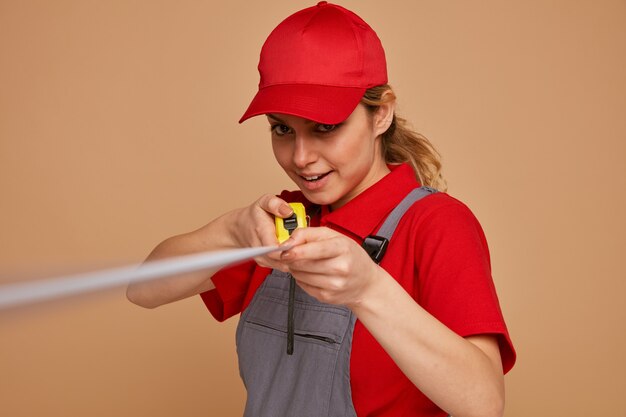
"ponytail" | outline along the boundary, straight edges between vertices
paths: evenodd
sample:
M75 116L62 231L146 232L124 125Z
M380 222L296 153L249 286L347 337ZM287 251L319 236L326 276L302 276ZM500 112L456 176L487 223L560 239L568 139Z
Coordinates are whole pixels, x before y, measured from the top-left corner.
M390 164L409 163L412 167L420 184L432 187L445 192L448 186L441 173L442 166L439 154L427 138L411 129L405 119L399 117L394 113L392 122L389 128L382 136L382 148L385 161ZM361 101L372 114L381 105L387 102L395 100L396 96L389 85L380 85L367 90Z

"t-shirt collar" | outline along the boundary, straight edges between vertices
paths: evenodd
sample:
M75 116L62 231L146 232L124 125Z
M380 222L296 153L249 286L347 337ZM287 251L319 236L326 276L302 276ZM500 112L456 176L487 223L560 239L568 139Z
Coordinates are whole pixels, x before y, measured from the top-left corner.
M343 229L363 239L369 235L374 234L387 216L401 201L410 191L419 186L412 167L406 163L398 165L388 165L391 172L370 187L338 209L331 212L328 206L323 206L321 213L321 226L329 226L335 229Z

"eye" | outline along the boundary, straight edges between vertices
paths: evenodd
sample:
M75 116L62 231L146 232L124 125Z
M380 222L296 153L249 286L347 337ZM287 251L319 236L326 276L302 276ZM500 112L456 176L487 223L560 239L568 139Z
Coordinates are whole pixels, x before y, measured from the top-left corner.
M320 132L325 133L330 132L336 129L339 125L331 124L318 124L317 126L317 130Z
M288 134L292 132L290 127L283 124L274 124L270 126L270 129L272 133L278 136L283 136Z

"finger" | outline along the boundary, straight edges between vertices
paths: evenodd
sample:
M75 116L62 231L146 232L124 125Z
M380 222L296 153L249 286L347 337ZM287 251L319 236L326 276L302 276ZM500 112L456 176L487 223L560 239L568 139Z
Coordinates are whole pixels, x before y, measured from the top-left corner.
M307 260L283 261L289 268L292 273L299 276L320 277L324 279L332 279L336 278L345 279L354 275L355 271L354 265L348 260L344 258L331 258L323 260Z
M279 245L281 247L276 251L268 253L261 258L269 260L273 265L281 264L282 269L286 268L286 264L282 261L281 256L282 252L288 250L293 246L291 244L287 244L287 242L283 242L283 243ZM275 235L269 238L267 243L262 246L272 246L278 243Z
M280 258L284 262L291 264L298 262L309 261L317 262L328 259L334 258L346 253L345 243L340 238L334 237L329 239L317 241L313 241L305 243L301 243L297 240L293 241L294 246L290 249L282 252Z
M309 228L299 228L294 231L290 238L283 244L293 246L292 248L283 252L281 258L285 261L289 259L324 259L332 257L345 252L350 239L333 230L325 227L311 227Z
M263 203L263 199L272 197L268 195L261 198L255 204L258 210L253 218L252 217L254 227L251 230L253 234L255 242L256 243L262 246L273 246L278 244L276 233L276 229L273 215L265 210L261 205L266 203Z
M288 272L288 266L282 262L271 259L266 256L262 256L264 257L259 257L255 258L256 263L261 266L264 267L273 269L277 269L284 272Z
M307 282L296 279L296 282L300 288L306 292L308 294L319 300L319 295L322 290L322 288L311 284Z
M295 280L298 284L306 293L319 301L323 303L334 304L341 304L340 299L334 296L334 292L332 290L328 290L327 288L306 282Z
M257 201L258 205L265 211L275 216L278 216L282 218L288 217L293 214L293 210L289 204L282 199L274 195L269 194L265 194Z
M277 237L276 238L275 228L272 227L267 230L258 230L261 246L275 246L279 244ZM273 255L274 258L279 259L279 253L274 253L267 256Z
M267 223L263 222L251 228L248 232L248 240L246 244L251 247L262 246L274 246L278 245L278 241L276 237L274 223L272 222ZM279 255L273 253L269 255ZM277 260L279 258L276 256Z
M327 240L336 237L340 237L344 236L337 232L325 227L308 227L304 228L298 228L294 230L289 239L282 244L282 245L294 247L314 242Z

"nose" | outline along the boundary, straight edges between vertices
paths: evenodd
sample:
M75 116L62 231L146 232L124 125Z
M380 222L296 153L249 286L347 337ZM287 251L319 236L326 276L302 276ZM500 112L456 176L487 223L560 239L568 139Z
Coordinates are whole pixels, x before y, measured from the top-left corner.
M294 142L293 159L295 166L301 169L316 161L317 155L312 138L310 138L304 135L297 135Z

